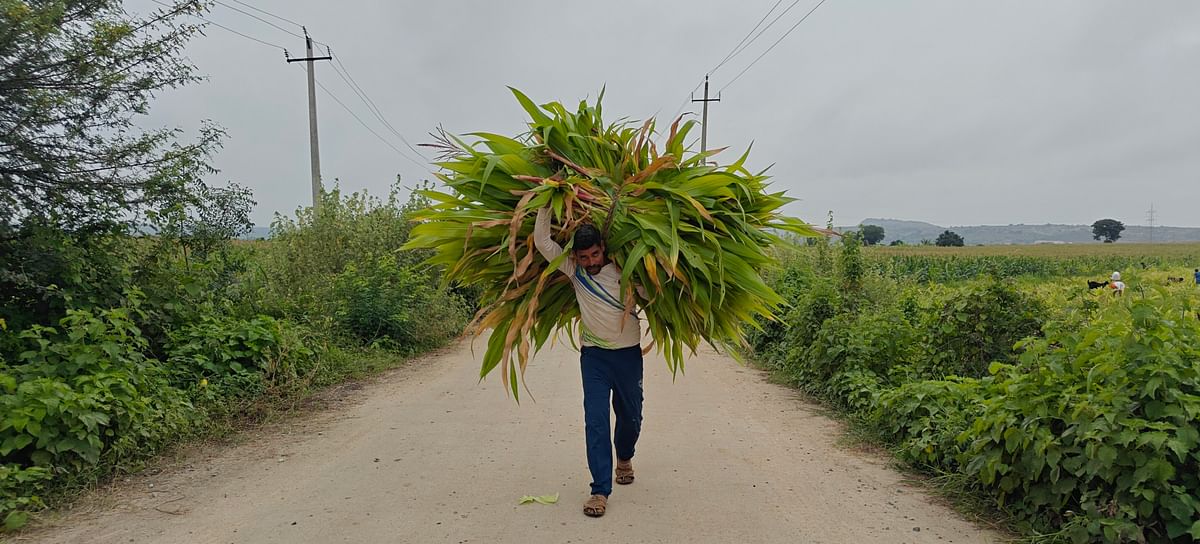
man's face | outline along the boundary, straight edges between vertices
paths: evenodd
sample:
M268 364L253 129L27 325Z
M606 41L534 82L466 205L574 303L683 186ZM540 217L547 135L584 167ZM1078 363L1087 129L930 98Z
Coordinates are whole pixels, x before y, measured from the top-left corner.
M575 250L574 254L577 265L585 268L589 274L595 275L600 272L605 263L605 248L604 244L600 244L581 250Z

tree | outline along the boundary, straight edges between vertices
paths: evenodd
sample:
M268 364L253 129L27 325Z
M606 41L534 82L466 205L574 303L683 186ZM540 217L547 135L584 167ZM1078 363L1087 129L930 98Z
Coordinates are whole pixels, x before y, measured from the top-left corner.
M887 245L892 246L901 246L905 245L905 241L898 239L892 241Z
M883 227L875 225L861 225L860 230L863 240L866 245L873 245L877 244L883 240L885 236L885 232Z
M199 80L182 52L187 40L201 30L184 17L204 10L201 0L181 0L142 17L126 13L120 0L65 0L54 2L0 2L0 136L0 220L7 231L15 224L32 223L73 230L99 230L106 226L136 223L143 210L154 208L165 199L177 200L198 177L212 172L206 159L219 143L221 131L207 124L194 144L180 144L178 129L142 130L135 125L136 116L147 114L149 102L157 93Z
M961 236L949 230L946 230L938 236L935 242L935 245L943 247L949 247L953 246L958 247L964 246L964 241Z
M190 187L187 199L173 203L161 210L147 212L148 220L160 239L168 243L178 243L186 252L190 251L201 258L218 249L226 246L228 242L250 232L253 226L249 216L255 203L250 190L232 183L225 187L211 187L202 183L198 183Z
M1103 238L1105 243L1111 243L1120 238L1122 232L1125 228L1122 222L1112 219L1102 219L1093 223L1092 227L1093 237L1096 240Z

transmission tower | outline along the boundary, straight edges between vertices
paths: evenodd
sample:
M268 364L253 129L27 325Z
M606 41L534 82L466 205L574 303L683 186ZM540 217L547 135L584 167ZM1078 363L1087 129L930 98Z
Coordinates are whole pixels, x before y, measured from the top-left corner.
M1149 227L1149 240L1152 244L1154 241L1154 230L1156 218L1156 211L1152 202L1150 208L1147 212L1147 219Z

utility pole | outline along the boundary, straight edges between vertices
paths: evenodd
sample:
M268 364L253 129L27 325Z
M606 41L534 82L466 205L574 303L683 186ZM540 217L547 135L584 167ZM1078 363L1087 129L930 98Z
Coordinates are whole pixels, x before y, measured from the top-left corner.
M1149 226L1149 240L1152 244L1154 241L1154 235L1155 217L1156 211L1152 202L1151 206L1147 213L1147 215Z
M697 99L692 95L691 102L703 102L702 124L701 145L701 154L705 153L707 149L706 142L708 119L708 102L720 102L720 94L715 98L709 98L709 77L706 73L704 84L704 94L702 99Z
M306 28L302 27L305 36L306 46L306 57L294 59L289 58L285 49L285 58L288 63L295 62L307 62L308 103L309 115L310 161L312 183L312 198L314 210L319 204L321 190L319 150L316 108L314 61L323 60L331 60L331 56L314 57L312 41L307 32Z

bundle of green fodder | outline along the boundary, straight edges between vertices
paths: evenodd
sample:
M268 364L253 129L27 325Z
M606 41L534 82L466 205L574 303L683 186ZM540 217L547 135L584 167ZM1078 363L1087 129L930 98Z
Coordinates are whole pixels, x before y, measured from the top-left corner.
M556 271L559 263L547 263L535 247L532 234L537 208L550 207L555 238L566 250L559 259L570 258L571 234L581 223L592 222L604 233L609 258L622 269L621 299L628 308L642 306L653 341L664 354L672 373L682 368L685 345L693 352L702 340L720 349L745 345L743 326L759 315L771 318L784 300L765 284L759 273L775 263L766 249L782 242L783 231L809 236L818 234L807 224L780 214L779 208L791 200L781 192L767 193L766 175L750 173L744 166L748 151L730 165L716 166L707 160L721 150L701 154L688 151L682 141L695 123L674 121L661 152L652 140L654 120L635 126L627 123L603 124L601 97L592 105L583 100L573 114L557 101L538 106L516 89L512 91L531 119L529 132L515 138L480 132L466 135L474 141L443 133L437 145L443 152L440 177L449 191L423 191L435 204L420 217L405 248L431 248L436 253L428 262L445 268L445 281L480 287L480 309L468 329L477 333L492 329L480 371L481 379L499 365L506 388L516 395L532 350L540 349L556 328L568 329L573 343L580 315L569 279ZM643 286L649 298L643 300L634 287Z

